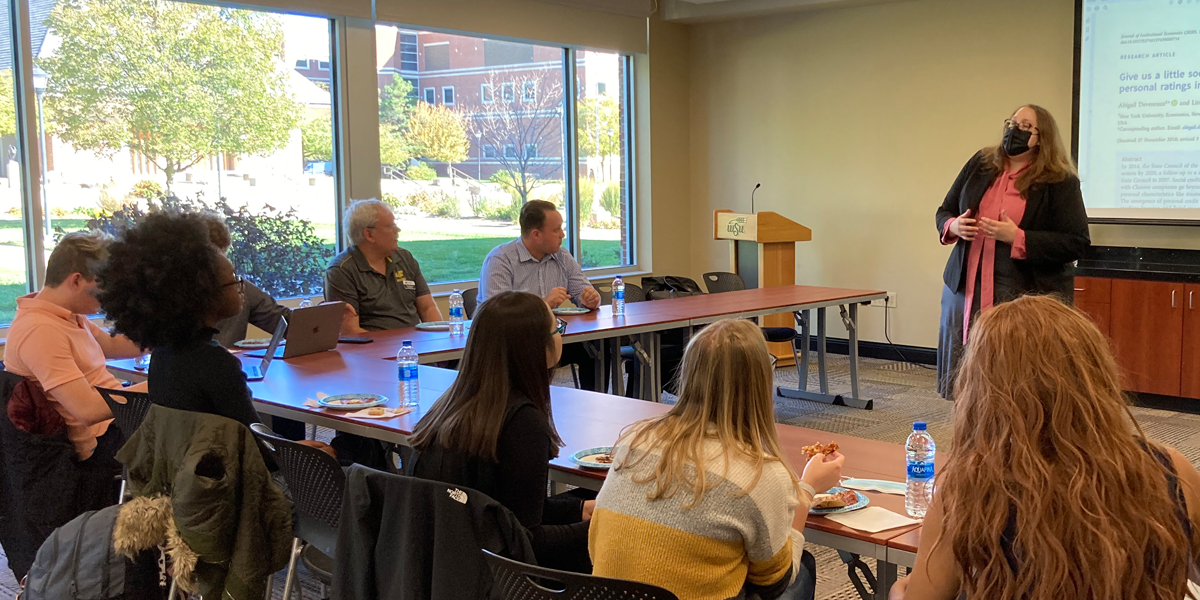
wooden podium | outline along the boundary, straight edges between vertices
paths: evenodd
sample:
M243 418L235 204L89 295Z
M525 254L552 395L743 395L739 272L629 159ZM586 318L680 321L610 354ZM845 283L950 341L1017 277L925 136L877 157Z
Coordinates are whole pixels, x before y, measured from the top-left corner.
M752 214L735 213L728 210L717 210L714 215L714 239L730 241L730 271L739 274L749 288L759 288L795 285L795 243L812 240L812 230L774 212L765 211ZM794 364L793 354L787 343L768 344L779 365ZM795 327L794 317L789 314L763 316L761 325L771 327Z

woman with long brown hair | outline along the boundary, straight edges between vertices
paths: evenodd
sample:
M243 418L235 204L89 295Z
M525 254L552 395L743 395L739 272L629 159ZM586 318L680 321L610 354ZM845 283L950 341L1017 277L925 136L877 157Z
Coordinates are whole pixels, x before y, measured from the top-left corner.
M596 575L646 582L668 589L684 600L722 600L753 593L763 600L778 598L811 600L815 591L815 560L802 550L804 536L791 528L797 508L807 512L814 495L838 483L844 458L837 454L812 458L799 479L782 452L775 429L771 362L763 336L758 326L746 320L723 320L707 326L689 342L679 369L679 400L666 415L634 424L621 434L613 452L614 464L597 499L588 541Z
M1025 105L1005 121L1004 134L998 145L981 150L965 165L935 215L941 243L955 245L945 268L938 356L938 389L944 398L954 399L953 379L971 323L991 307L1028 293L1057 294L1069 302L1073 297L1072 263L1084 256L1090 244L1087 218L1076 171L1054 118L1041 106Z
M1200 557L1200 473L1177 451L1149 441L1133 419L1120 388L1119 371L1105 338L1084 314L1048 297L1026 296L984 313L973 328L960 375L952 452L938 479L933 504L925 520L915 570L891 590L891 600L949 600L964 592L967 599L1008 600L1078 598L1093 600L1181 600Z
M557 456L563 443L556 430L552 416L550 394L550 369L559 362L566 323L556 318L541 298L527 292L504 292L481 304L474 318L456 380L416 425L411 438L412 452L404 461L404 474L469 487L486 494L508 508L529 531L537 560L542 566L584 572L591 570L587 549L588 522L594 501L566 495L550 498L546 496L549 461Z

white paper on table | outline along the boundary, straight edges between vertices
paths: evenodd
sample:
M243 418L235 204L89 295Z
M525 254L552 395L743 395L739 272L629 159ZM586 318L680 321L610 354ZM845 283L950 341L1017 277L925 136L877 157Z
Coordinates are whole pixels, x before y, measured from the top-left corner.
M906 492L906 484L903 482L867 479L849 478L844 478L839 485L842 487L863 491L870 491L904 496Z
M860 510L843 513L825 514L825 518L854 529L870 533L874 533L908 525L919 524L920 521L896 513L884 508L875 506L869 506Z

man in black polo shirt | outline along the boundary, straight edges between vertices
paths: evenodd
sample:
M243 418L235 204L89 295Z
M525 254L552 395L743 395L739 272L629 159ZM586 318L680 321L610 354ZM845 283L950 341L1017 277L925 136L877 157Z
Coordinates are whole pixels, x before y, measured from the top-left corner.
M344 334L412 327L421 322L443 320L417 262L409 251L397 247L399 230L389 206L375 199L355 201L346 211L344 227L352 246L334 258L325 274L325 299L345 301L355 309L357 316L348 318L343 323Z

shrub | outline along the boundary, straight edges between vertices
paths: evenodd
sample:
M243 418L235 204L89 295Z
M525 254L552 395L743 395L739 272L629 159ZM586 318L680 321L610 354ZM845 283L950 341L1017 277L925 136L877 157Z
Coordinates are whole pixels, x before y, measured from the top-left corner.
M456 218L460 216L459 202L456 198L440 190L422 190L409 195L404 202L409 206L415 207L419 212L434 216L450 218Z
M419 162L417 165L410 167L407 171L407 175L411 180L422 181L430 181L436 179L437 175L436 171L423 162Z
M223 198L213 203L207 203L199 192L195 198L181 199L170 196L149 203L149 212L166 208L182 211L212 211L225 216L232 242L228 256L238 274L275 297L323 294L323 278L326 266L333 253L317 235L311 223L299 218L294 209L284 211L266 205L256 214L246 206L235 209ZM118 235L146 214L137 204L128 204L111 213L96 210L87 228ZM66 233L56 227L56 237Z
M50 209L50 214L53 218L58 219L63 219L72 214L73 210L69 210L65 208L56 206Z
M389 192L382 192L379 199L390 207L394 212L403 206L399 197L396 195Z
M595 193L594 181L587 177L579 178L578 185L580 222L585 224L589 222L592 216L595 197Z
M601 202L601 206L610 213L612 217L619 219L622 209L622 202L621 185L618 183L614 183L607 186L602 193Z
M481 203L480 212L479 216L485 219L503 221L514 222L518 220L522 204L518 201L508 202L487 200Z
M163 195L163 187L158 182L151 180L143 180L135 183L129 195L133 197L147 200L161 198Z

